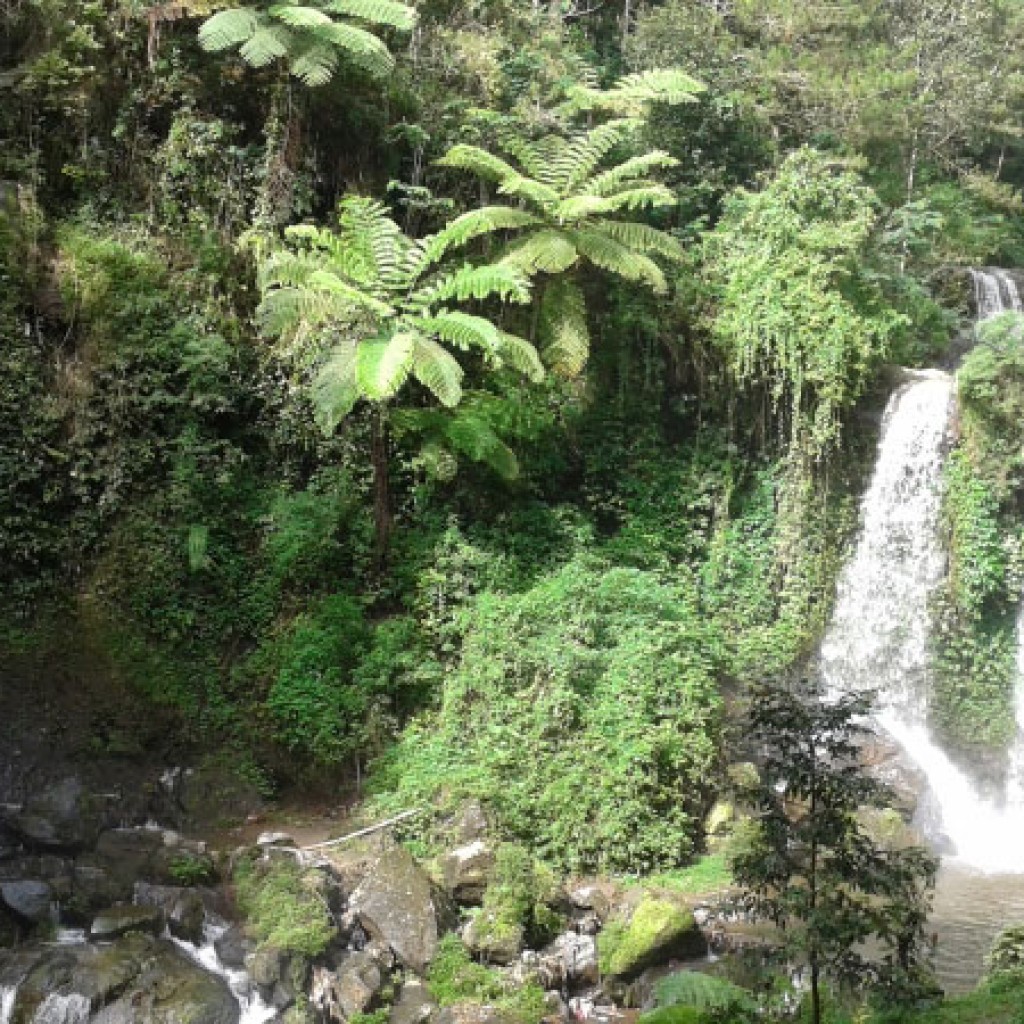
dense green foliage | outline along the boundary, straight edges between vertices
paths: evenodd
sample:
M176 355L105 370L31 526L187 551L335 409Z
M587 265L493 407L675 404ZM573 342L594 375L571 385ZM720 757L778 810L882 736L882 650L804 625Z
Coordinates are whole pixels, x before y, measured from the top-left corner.
M267 790L295 783L372 789L373 809L426 808L409 838L439 840L461 801L479 798L502 840L502 877L484 910L496 928L545 933L545 868L662 873L666 887L704 884L684 870L705 848L703 823L735 740L728 711L760 679L793 671L813 650L824 624L872 444L882 364L937 361L966 309L965 266L1024 263L1023 10L1012 0L807 5L788 0L623 3L342 0L215 10L213 4L29 0L0 9L0 623L5 646L44 647L44 625L69 622L114 679L155 704L182 760L212 749ZM945 498L952 570L937 604L935 726L974 758L1012 735L1013 620L1022 585L1024 366L1017 320L991 324L960 372L962 415ZM281 875L246 896L266 939L315 952L326 933L276 914L277 899L304 904L299 880ZM494 979L446 944L433 985L448 998L490 998ZM721 862L710 862L708 884L727 880ZM123 751L123 727L98 745ZM682 1021L692 1006L658 1010Z
M961 750L986 762L990 771L999 771L998 752L1005 751L1016 730L1014 707L1017 638L1015 627L1021 587L1021 541L1024 524L1020 508L1022 429L1024 406L1024 340L1021 315L1009 313L980 325L978 344L965 359L958 375L961 414L959 443L947 466L945 505L951 560L949 578L937 601L936 659L937 679L931 712L934 723Z

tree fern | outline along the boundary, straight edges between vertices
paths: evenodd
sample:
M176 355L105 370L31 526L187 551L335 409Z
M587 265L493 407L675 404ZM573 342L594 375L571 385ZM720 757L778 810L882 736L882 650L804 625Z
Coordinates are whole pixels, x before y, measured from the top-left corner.
M257 274L262 296L257 315L263 331L294 352L301 345L314 349L319 338L322 365L313 382L312 399L319 425L331 432L361 399L382 403L394 398L412 376L445 407L461 401L463 370L448 348L480 351L493 366L506 364L534 380L544 373L539 357L530 342L501 331L486 317L455 308L461 302L494 298L525 302L531 294L522 269L503 264L446 268L442 260L449 250L489 232L532 223L527 215L501 207L460 218L436 236L416 241L404 235L379 202L351 196L340 205L336 232L306 225L287 230L283 248L264 257Z
M695 102L705 89L704 85L680 69L669 68L651 70L628 75L618 80L610 89L602 90L592 86L580 85L570 89L566 100L558 110L566 116L592 111L601 111L623 115L638 116L655 103L675 105Z
M442 166L468 171L498 185L498 193L515 202L501 226L518 234L507 245L499 264L529 275L564 275L586 262L663 295L668 289L665 274L652 257L678 263L684 259L683 249L671 235L632 219L639 211L671 207L677 202L671 190L647 176L654 171L672 167L677 162L661 150L632 156L610 167L603 167L617 150L634 140L638 121L627 116L566 136L555 132L537 140L507 139L500 156L472 145L456 145L439 161ZM539 322L545 358L561 373L579 373L588 355L589 341L580 289L549 288L543 300ZM677 99L692 92L693 80L680 73L656 72L623 80L613 91L617 97ZM491 206L480 221L498 222Z
M395 0L316 0L306 4L280 3L267 6L233 8L215 13L199 29L199 44L208 51L219 52L237 48L243 61L255 68L264 68L277 61L285 61L291 74L310 86L324 85L332 78L340 59L344 58L374 76L381 77L393 71L394 61L386 45L371 29L380 27L409 31L414 27L416 15L412 8Z

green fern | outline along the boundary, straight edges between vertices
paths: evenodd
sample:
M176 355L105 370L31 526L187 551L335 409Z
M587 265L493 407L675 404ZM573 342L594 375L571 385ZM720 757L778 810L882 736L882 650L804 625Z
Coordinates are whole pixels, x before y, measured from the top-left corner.
M262 296L257 317L263 331L291 354L308 351L305 361L321 364L312 384L311 397L317 423L331 433L361 400L384 402L392 400L412 377L442 405L450 408L461 402L464 371L448 347L461 351L476 350L494 367L507 365L535 381L543 377L543 366L532 344L500 330L488 318L453 307L464 301L497 298L521 302L530 300L529 285L521 270L507 264L446 268L442 259L451 250L486 233L531 224L525 215L499 207L460 218L438 234L422 240L411 240L401 231L380 202L351 196L340 204L337 231L303 225L287 230L283 248L264 257L257 271ZM507 468L507 456L498 455Z
M660 979L655 988L657 1007L686 1006L701 1010L711 1010L738 1013L753 1013L756 1009L756 1003L748 991L724 979L700 972L683 970Z
M278 61L285 62L291 74L312 87L326 84L333 76L340 60L345 59L376 77L386 76L394 69L394 61L386 45L370 28L379 27L409 31L415 26L416 15L412 8L395 0L321 0L307 4L279 3L267 6L233 8L215 13L201 25L198 39L204 49L215 53L237 48L243 61L254 68L264 68Z
M634 142L639 122L632 116L612 120L586 131L565 135L554 133L533 141L515 137L503 143L501 157L473 145L457 144L438 162L443 166L470 172L498 186L498 193L515 202L500 220L492 207L479 212L479 223L500 224L503 230L515 232L498 264L531 277L540 274L556 277L571 272L585 262L663 295L669 289L665 273L653 257L678 264L686 258L681 246L671 235L633 219L639 211L672 207L677 201L670 188L647 177L654 171L675 167L676 161L662 150L633 156L601 169L616 153ZM580 289L558 286L545 290L539 321L545 359L561 374L576 374L584 367L590 345ZM654 72L625 79L608 92L624 102L678 101L693 94L696 84L680 72ZM465 226L467 237L476 222L468 220Z

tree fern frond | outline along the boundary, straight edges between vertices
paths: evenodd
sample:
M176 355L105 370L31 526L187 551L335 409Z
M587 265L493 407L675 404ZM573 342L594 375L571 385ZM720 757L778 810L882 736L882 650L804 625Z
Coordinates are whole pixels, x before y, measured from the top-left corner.
M674 207L678 201L676 195L664 185L646 184L616 193L606 198L609 208L614 211L625 210L664 208Z
M447 425L444 432L452 447L472 460L485 464L506 480L514 480L519 474L518 461L512 451L495 432L490 423L482 417L467 411L455 414Z
M415 267L420 271L437 263L450 250L464 245L473 239L503 230L513 230L537 225L541 222L533 215L525 211L503 206L491 206L473 210L454 219L438 233L423 240L421 244L422 258Z
M330 0L322 6L328 11L356 18L370 24L387 26L402 31L410 31L415 27L417 20L417 13L412 7L394 0Z
M549 209L559 202L559 194L555 189L536 180L519 174L515 174L502 180L498 189L500 193L527 200L544 209Z
M378 298L369 292L354 286L329 270L321 268L313 272L306 281L306 287L335 296L342 302L354 308L382 318L388 318L396 315L396 311L392 305Z
M363 254L372 262L378 279L385 283L396 282L405 269L404 255L410 244L396 223L391 219L387 207L375 200L363 197L351 196L343 199L339 206L339 223L341 231L340 248L352 247Z
M392 397L406 381L412 367L413 357L418 337L415 333L408 331L398 331L390 337L364 340L359 343L356 354L356 377L361 393L372 400L382 400Z
M335 48L319 42L314 42L296 54L289 63L290 73L305 85L314 88L327 84L333 76L338 64L338 54Z
M572 377L578 375L585 365L589 355L590 341L586 320L585 298L579 288L571 281L561 278L550 282L544 291L541 303L541 329L545 343L544 356L553 371L563 376Z
M534 345L522 337L505 332L499 332L501 345L500 350L501 357L507 364L521 373L534 383L540 383L546 376L545 368Z
M316 421L325 434L330 435L342 420L349 414L361 395L356 373L356 346L350 343L344 343L335 347L312 383L311 397Z
M643 253L652 253L674 262L683 262L686 258L686 253L681 243L670 234L645 224L632 221L605 220L588 226L589 230L595 231L607 235L620 244L636 252Z
M613 212L615 208L606 198L590 195L577 195L561 201L558 205L554 215L559 224L571 224L601 214Z
M597 266L613 273L629 281L646 284L657 294L664 294L667 290L667 283L661 269L646 255L634 252L607 235L597 231L580 229L570 233L579 253Z
M270 16L292 28L305 29L314 29L321 26L333 24L332 20L329 15L315 7L286 4L276 4L269 7L268 12Z
M329 43L345 53L349 59L373 76L380 77L392 72L395 65L394 59L384 42L371 32L358 26L339 22L333 22L313 30L317 39L324 43Z
M256 30L240 47L239 54L246 63L255 68L263 68L288 55L293 38L286 26L266 24L257 26Z
M530 286L521 269L514 266L499 264L491 264L478 267L467 266L458 271L447 275L416 292L410 301L422 308L449 301L481 300L496 297L519 303L527 303L530 297Z
M599 105L608 110L635 109L637 104L659 103L673 105L695 102L706 89L703 83L678 68L665 68L638 72L621 77L605 94L605 98Z
M479 348L490 356L496 356L501 346L501 339L499 331L489 319L458 311L447 311L419 321L420 325L425 332L436 335L462 349Z
M522 241L514 244L502 259L502 263L516 268L529 275L541 272L558 275L573 266L578 258L578 252L573 244L563 232L553 229L546 229L534 233Z
M674 105L694 102L705 89L703 84L681 70L670 68L646 71L624 76L609 89L603 90L585 86L577 86L570 89L566 100L557 110L565 117L596 110L633 116L641 115L653 103Z
M211 16L200 26L198 37L201 47L206 51L219 52L240 45L248 40L257 30L259 24L257 10L245 7L221 11Z
M561 184L561 190L563 194L576 190L580 184L591 176L599 164L639 126L639 122L629 119L618 119L604 123L584 134L576 136L570 144L569 151L572 159L567 163L568 172Z
M555 134L536 140L530 141L518 138L511 138L502 142L502 149L515 158L528 175L545 185L556 188L562 176L562 170L569 145L566 139Z
M454 357L432 339L420 336L416 340L412 364L412 371L417 380L425 387L446 407L456 406L462 398L462 388L463 370Z
M479 147L466 144L457 144L435 163L439 166L468 170L480 177L499 183L520 176L518 171L507 162Z
M656 150L645 154L628 159L584 182L581 186L581 192L598 196L608 196L624 185L629 186L641 179L654 170L678 167L679 161L663 151Z

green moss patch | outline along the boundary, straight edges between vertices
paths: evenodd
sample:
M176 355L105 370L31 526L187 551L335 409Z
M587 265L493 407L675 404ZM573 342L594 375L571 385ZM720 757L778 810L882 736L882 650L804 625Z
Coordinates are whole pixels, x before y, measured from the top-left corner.
M605 975L628 978L638 975L646 968L674 957L701 956L705 948L704 941L691 913L668 901L645 898L639 905L628 923L615 921L609 923L599 938L600 966Z

